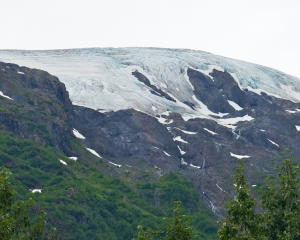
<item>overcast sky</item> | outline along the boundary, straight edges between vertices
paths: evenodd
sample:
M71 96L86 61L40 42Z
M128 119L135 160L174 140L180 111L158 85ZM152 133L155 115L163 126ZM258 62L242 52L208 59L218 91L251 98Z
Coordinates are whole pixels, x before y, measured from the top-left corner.
M32 50L74 48L99 47L148 47L183 48L201 50L228 57L260 64L277 69L300 78L300 0L294 0L83 0L0 0L0 49L28 49Z

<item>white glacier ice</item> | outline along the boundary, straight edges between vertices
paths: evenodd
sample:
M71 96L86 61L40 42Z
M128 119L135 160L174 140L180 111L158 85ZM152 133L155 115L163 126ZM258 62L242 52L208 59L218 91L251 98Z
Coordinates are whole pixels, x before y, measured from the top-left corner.
M223 117L227 113L214 113L205 106L193 93L193 87L187 75L187 68L195 69L207 75L213 80L209 73L216 69L220 71L228 71L242 89L246 88L259 94L263 92L282 98L291 100L295 102L300 102L300 79L270 68L246 62L236 60L201 51L176 49L142 48L90 48L88 49L52 50L42 51L0 50L0 61L15 63L20 65L44 70L58 77L65 85L73 104L106 111L114 111L133 108L153 116L160 115L167 110L181 114L185 120L193 118L200 118L217 119L219 124L223 123L217 117ZM151 94L149 87L137 80L132 74L136 69L147 77L152 85L159 88L173 98L176 102ZM195 105L195 110L184 104L185 100ZM233 127L229 124L223 124L228 127Z

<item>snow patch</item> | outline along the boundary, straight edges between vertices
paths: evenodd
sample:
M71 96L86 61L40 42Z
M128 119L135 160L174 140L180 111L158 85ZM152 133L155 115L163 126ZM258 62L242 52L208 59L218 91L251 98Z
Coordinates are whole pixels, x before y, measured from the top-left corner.
M292 110L284 110L287 112L292 113L296 113L296 111Z
M221 191L226 192L217 184L216 184L217 188L219 188Z
M177 141L182 142L187 144L188 142L182 139L181 136L178 136L172 139L175 141Z
M181 164L186 165L189 163L185 162L183 158L181 158Z
M109 163L120 168L122 165L114 163L110 161L109 162Z
M201 109L195 109L199 112L204 115L208 115L222 117L227 115L230 113L215 113L209 110L207 106L205 104L198 100L196 96L194 95L193 94L192 98L197 104L198 102L198 104L200 108Z
M174 122L173 119L168 119L164 118L161 116L155 118L162 124L170 124Z
M183 151L177 144L177 146L179 150L181 155L183 155L187 152Z
M33 193L37 193L35 192L42 193L42 189L28 189Z
M248 115L246 115L242 117L230 118L224 119L220 119L217 121L219 124L229 128L235 129L237 127L233 125L241 121L250 121L254 119L255 118L253 118L247 114Z
M21 74L26 74L23 72L17 71L19 72L16 73Z
M186 134L197 134L197 132L192 132L180 129L176 127L175 128Z
M261 129L260 130L261 132L265 132L265 130Z
M5 96L1 90L0 92L0 96L1 96L8 99L13 100L13 99L6 95Z
M164 155L170 156L171 156L171 155L164 151L162 151L166 154Z
M100 158L102 157L94 150L89 148L86 148L87 150L96 156Z
M211 134L213 135L217 135L217 133L210 130L206 128L202 128Z
M67 165L67 163L61 159L58 160L62 163L62 164Z
M300 131L300 126L295 125L297 131Z
M245 155L240 155L234 154L230 152L230 155L233 157L240 159L244 158L248 158L251 156Z
M239 111L244 109L241 107L236 103L232 101L228 100L227 100L230 105L236 110Z
M153 106L152 105L152 110L155 111L157 110L157 108Z
M68 158L73 160L76 161L77 161L78 158L76 157L68 157Z
M190 164L189 166L199 169L201 169L201 167L199 166L195 166L197 165Z
M276 143L272 141L268 138L267 138L269 142L273 143L272 144L277 146L278 147L280 146Z
M200 72L204 74L213 80L213 78L214 77L210 76L210 72L211 74L215 68L217 70L223 72L224 72L224 69L221 67L217 65L207 65L208 68L205 70L200 69L196 69L191 67L190 68L196 71Z
M81 134L74 128L73 129L73 133L75 136L76 137L80 139L85 139L85 137Z

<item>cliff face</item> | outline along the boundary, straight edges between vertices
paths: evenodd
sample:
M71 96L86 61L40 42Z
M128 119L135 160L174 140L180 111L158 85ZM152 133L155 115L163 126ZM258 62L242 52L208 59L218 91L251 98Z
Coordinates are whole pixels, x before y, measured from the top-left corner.
M0 129L11 132L18 137L30 139L40 143L45 146L54 146L58 149L66 153L70 153L70 139L73 122L75 121L73 107L65 87L57 78L44 71L23 67L13 64L4 63L0 62L0 89L5 97L2 96L1 101L2 111L0 111Z

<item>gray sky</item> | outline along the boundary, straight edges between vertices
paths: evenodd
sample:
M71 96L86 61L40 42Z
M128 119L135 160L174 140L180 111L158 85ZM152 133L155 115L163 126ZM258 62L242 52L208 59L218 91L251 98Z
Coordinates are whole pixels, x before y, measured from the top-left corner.
M260 64L277 69L300 78L300 0L294 0L83 0L0 0L0 20L1 26L0 49L29 49L33 50L94 47L148 47L183 48L201 50L228 57Z

